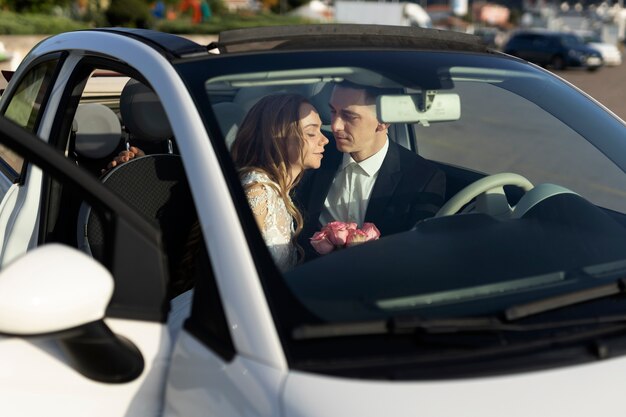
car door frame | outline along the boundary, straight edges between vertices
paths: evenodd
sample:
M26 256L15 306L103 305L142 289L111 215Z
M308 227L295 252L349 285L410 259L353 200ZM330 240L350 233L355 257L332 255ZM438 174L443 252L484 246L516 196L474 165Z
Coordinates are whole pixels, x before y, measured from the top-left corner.
M20 172L15 172L15 177L8 179L13 183L3 197L0 206L0 265L4 265L34 247L34 243L36 238L37 212L40 194L41 172L35 167L31 167L28 161L24 159ZM45 139L51 122L47 109L54 106L54 87L64 67L66 55L60 51L42 56L25 59L16 72L4 93L0 102L0 113L4 114L13 99L17 89L28 74L46 62L57 60L56 65L43 97L34 125L34 133Z
M159 232L91 175L79 169L60 152L48 144L51 130L60 114L59 105L75 67L86 54L78 49L68 54L63 66L52 87L53 93L49 98L37 132L40 136L30 143L36 151L17 141L11 146L28 161L25 168L26 183L18 190L34 201L31 205L19 204L10 213L11 217L28 219L27 233L13 228L7 230L10 242L17 248L13 260L41 243L37 234L39 221L46 213L40 202L42 187L47 176L42 170L48 170L66 183L77 185L87 202L95 208L104 209L113 207L120 213L114 226L117 233L129 233L139 227L138 237L118 239L119 245L111 245L111 271L116 280L131 284L119 286L114 291L114 299L122 290L121 302L114 306L109 305L105 322L114 332L137 346L145 362L144 370L138 378L124 384L103 384L91 381L78 373L69 364L73 362L62 353L53 338L33 341L20 338L7 339L0 336L0 348L5 358L18 357L6 369L5 375L12 375L11 389L2 394L3 411L17 409L22 394L28 391L42 400L21 407L20 412L45 413L49 415L74 415L131 416L158 415L162 406L162 395L172 347L172 340L165 322L169 307L166 290L168 277ZM24 62L17 74L16 81L43 57L66 52L56 49L40 52L36 49ZM40 374L38 387L45 387L45 381L50 380L48 386L58 385L64 388L57 393L62 400L38 391L36 387L28 388L29 379L34 380ZM81 407L89 406L89 411L74 407L63 408L76 396L81 398ZM15 125L12 134L30 136ZM147 277L155 283L146 288L146 280L138 277ZM103 398L107 401L107 408L97 405Z
M255 259L248 246L248 239L245 234L218 156L208 135L203 118L195 109L196 105L183 81L167 57L153 46L132 36L102 31L84 31L78 36L72 33L59 35L38 45L31 53L35 57L56 52L69 51L69 57L91 55L115 59L138 71L152 87L161 101L176 137L178 146L193 195L210 262L223 304L234 348L237 354L270 366L275 370L287 371L286 359L258 273Z
M135 415L139 416L148 410L155 416L161 407L161 397L171 345L164 330L165 302L152 306L154 315L162 316L162 320L139 322L120 319L108 319L107 323L115 333L120 334L138 347L146 364L143 373L133 381L122 384L106 384L90 381L76 371L81 361L60 350L55 338L62 335L40 335L37 339L0 337L0 351L7 360L4 375L12 381L4 386L0 410L14 410L18 408L26 414L40 412L49 415ZM137 255L124 246L114 251L112 272L119 276L123 270L134 269L130 276L140 270L150 269L152 265L161 265L159 273L167 280L167 272L159 231L95 178L84 172L43 141L6 119L0 118L0 141L29 161L34 166L68 185L76 187L88 203L110 213L113 247L128 245L136 251L146 254L147 261L142 262L135 259ZM57 401L57 395L68 398L76 396L83 397L82 406L90 401L95 403L88 412L71 407L67 408L65 400ZM39 388L48 391L56 382L64 388L53 395L39 392ZM25 404L20 400L25 392L38 397L39 401ZM97 398L106 398L112 408L103 408L97 404ZM87 360L96 360L88 355ZM155 286L159 288L157 276ZM55 276L51 270L51 280ZM128 327L135 331L129 333ZM163 291L162 298L167 297Z

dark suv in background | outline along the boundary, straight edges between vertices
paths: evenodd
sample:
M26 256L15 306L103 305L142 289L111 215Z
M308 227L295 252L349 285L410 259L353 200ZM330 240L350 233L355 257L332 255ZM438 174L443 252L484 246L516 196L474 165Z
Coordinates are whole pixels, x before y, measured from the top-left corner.
M586 45L577 35L570 33L543 31L522 31L514 33L502 50L508 54L513 55L542 66L549 66L556 70L560 70L570 67L583 67L591 71L596 70L604 64L600 52Z

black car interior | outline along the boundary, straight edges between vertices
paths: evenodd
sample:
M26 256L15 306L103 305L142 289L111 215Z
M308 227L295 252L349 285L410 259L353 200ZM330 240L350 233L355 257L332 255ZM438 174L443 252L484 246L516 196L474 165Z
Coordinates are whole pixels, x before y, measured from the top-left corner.
M167 259L170 281L168 292L170 299L190 286L182 262L187 249L186 244L197 220L195 208L180 156L176 152L172 131L160 102L154 92L144 84L130 77L115 101L115 105L106 105L82 99L75 112L67 146L69 155L75 163L100 180L111 190L120 196L144 218L151 222L161 233ZM62 226L58 221L53 233L48 233L45 239L65 241L86 252L107 266L111 263L107 253L108 239L101 213L82 200L81 196L63 188L58 189L63 191L59 198L64 202L64 214L73 209L76 213L76 224ZM131 144L145 150L146 155L109 169L106 165L122 150L126 149ZM60 186L56 183L51 182L51 190ZM73 236L68 232L75 229ZM51 192L51 198L58 194Z

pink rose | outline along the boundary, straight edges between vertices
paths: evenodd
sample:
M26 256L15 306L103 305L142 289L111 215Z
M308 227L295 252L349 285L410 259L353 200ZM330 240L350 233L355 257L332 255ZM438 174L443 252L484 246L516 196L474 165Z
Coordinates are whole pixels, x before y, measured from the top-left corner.
M348 247L363 243L367 241L368 237L366 233L362 230L357 229L355 230L350 230L346 242L346 246Z
M319 254L323 255L331 252L335 249L335 245L328 239L328 235L326 231L322 229L322 231L317 232L310 238L310 242L313 247Z
M373 223L364 223L361 229L367 236L367 240L377 240L380 236L380 232L377 228Z
M334 221L324 225L320 231L315 233L310 239L311 244L316 251L322 255L330 253L334 250L352 246L372 240L377 240L380 236L380 232L373 223L364 223L360 230L356 223L350 223Z
M334 221L327 224L321 231L327 231L328 235L328 239L336 246L344 246L350 230L351 228L348 223ZM355 229L356 229L356 224L354 225Z
M345 224L349 231L350 230L357 230L358 228L358 227L357 223L351 222L353 223L345 223Z

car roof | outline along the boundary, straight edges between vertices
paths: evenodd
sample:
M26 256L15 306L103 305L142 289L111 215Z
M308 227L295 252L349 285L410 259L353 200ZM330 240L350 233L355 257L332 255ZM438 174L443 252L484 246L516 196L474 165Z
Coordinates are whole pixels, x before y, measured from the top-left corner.
M491 50L477 36L451 31L415 27L353 24L313 24L303 25L263 27L240 29L221 32L217 41L207 45L202 45L177 35L145 29L121 28L107 28L89 29L89 31L112 33L132 38L154 48L170 60L193 57L210 56L209 51L216 51L221 54L240 52L250 52L268 50L288 50L293 51L341 49L379 49L384 48L457 51L472 52L487 52Z
M113 27L115 28L105 28L91 29L88 31L105 32L118 34L136 39L154 48L170 59L205 55L209 53L206 47L183 37L167 33L145 29L123 28Z
M353 49L367 49L390 48L432 50L448 50L472 52L486 52L490 49L481 41L480 37L453 31L404 26L369 25L363 24L312 24L310 25L276 26L241 29L220 32L218 41L209 45L209 49L214 48L218 49L220 53L247 52L265 50L288 50L293 51L346 48Z

